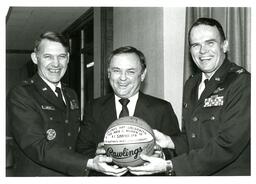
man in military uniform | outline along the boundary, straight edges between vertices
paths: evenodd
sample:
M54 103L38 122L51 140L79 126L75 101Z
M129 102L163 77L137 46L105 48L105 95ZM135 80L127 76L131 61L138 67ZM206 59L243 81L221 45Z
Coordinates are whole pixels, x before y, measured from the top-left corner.
M169 160L141 156L151 163L146 166L142 167L129 168L131 172L138 175L143 174L148 174L167 171L168 175L250 175L250 74L243 68L229 61L225 55L228 49L228 43L220 23L213 19L205 18L200 18L190 27L189 36L190 51L194 62L202 72L190 77L187 81L184 88L183 103L183 136L174 136L170 137L158 131L154 130L157 142L162 147L175 149L179 156Z
M79 132L80 122L79 104L76 93L71 89L64 86L60 81L66 71L69 61L68 42L62 35L52 32L46 32L40 36L40 40L36 41L34 52L31 55L32 60L37 66L38 72L30 79L23 82L14 88L11 92L8 99L9 116L11 123L11 130L15 141L17 150L15 154L16 158L15 172L15 176L51 176L74 175L87 175L87 168L93 169L101 171L101 163L95 164L94 160L104 160L104 162L111 162L111 158L105 157L97 157L90 159L85 155L75 152L75 147L77 136ZM115 172L121 172L124 170L120 169Z

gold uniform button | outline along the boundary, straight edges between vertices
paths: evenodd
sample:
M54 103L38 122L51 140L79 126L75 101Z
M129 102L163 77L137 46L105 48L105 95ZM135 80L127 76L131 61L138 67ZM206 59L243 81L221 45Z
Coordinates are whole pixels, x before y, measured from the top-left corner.
M68 149L71 150L72 150L72 146L69 146Z
M71 136L71 133L69 132L66 134L69 136Z
M194 133L192 133L191 136L192 138L196 138L196 134Z
M199 120L198 119L195 115L195 117L193 117L193 121L195 122Z
M65 120L66 125L69 121L67 120Z
M53 117L48 118L51 120L53 120Z

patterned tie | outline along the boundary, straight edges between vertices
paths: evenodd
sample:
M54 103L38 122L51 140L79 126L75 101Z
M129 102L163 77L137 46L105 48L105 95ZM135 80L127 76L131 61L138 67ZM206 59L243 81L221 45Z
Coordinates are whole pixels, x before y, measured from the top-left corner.
M129 111L127 107L127 105L130 101L130 100L126 98L123 98L118 101L122 104L122 109L119 115L119 118L127 116L129 116Z
M61 91L62 90L58 87L56 87L55 91L58 95L57 100L58 98L59 103L63 105L65 108L65 102L64 104L63 97Z

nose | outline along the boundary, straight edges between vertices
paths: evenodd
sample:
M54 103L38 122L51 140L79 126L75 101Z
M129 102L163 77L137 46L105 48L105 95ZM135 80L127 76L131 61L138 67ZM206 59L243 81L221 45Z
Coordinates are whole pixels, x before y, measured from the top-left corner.
M206 45L201 45L200 49L200 53L203 54L207 52L208 50Z
M52 60L52 65L57 67L59 65L59 61L58 57L54 56Z
M120 75L120 80L126 80L127 79L126 72L122 71Z

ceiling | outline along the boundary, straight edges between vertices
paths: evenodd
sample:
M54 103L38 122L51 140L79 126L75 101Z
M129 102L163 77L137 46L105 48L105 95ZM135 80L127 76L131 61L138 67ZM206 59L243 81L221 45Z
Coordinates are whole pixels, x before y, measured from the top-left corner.
M61 32L65 30L69 26L77 19L89 9L89 7L11 7L8 12L6 19L6 47L7 51L9 51L13 53L18 52L24 52L33 50L34 41L38 38L41 33L47 31L52 31Z

